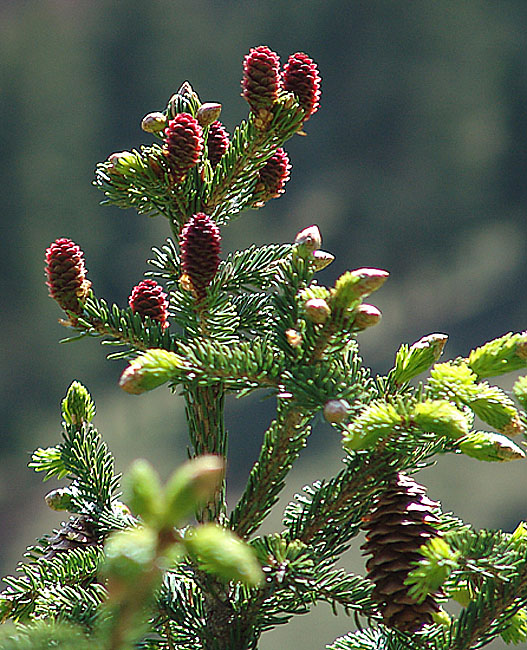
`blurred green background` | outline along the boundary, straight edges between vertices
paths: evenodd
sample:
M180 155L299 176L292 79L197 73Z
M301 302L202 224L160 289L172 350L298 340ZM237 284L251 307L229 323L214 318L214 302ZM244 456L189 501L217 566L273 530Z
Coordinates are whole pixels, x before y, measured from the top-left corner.
M255 243L291 241L299 229L317 222L324 236L324 248L338 257L319 280L329 284L346 269L374 265L393 274L373 301L384 313L383 323L359 337L366 362L378 373L390 369L397 346L438 330L451 336L444 355L448 359L507 331L526 329L527 155L527 3L523 0L502 0L498 3L467 0L282 2L138 0L4 0L0 4L0 69L2 236L0 240L1 296L0 568L2 575L12 572L24 549L35 537L59 523L61 518L47 509L41 497L55 485L45 485L26 468L31 450L60 440L59 403L74 377L87 385L97 402L99 427L115 453L119 471L138 455L148 457L165 477L187 455L182 402L163 388L138 398L122 393L116 384L124 363L104 360L106 350L93 341L58 345L67 332L57 321L61 314L43 286L43 251L56 237L69 236L83 248L96 294L125 306L131 287L141 279L152 246L161 244L170 231L166 222L99 205L102 195L91 186L95 163L118 151L151 141L139 126L144 113L159 109L186 78L204 100L223 103L222 119L230 131L248 113L240 94L242 59L252 45L267 44L285 60L292 51L307 51L318 63L324 81L321 108L306 125L308 137L296 137L286 145L294 167L285 195L236 222L223 232L223 252ZM433 497L477 526L512 528L527 516L525 463L491 466L453 456L420 475ZM256 398L229 402L231 501L246 477L270 415L268 405ZM263 650L294 645L301 639L304 650L317 650L351 628L353 621L324 607L263 638ZM334 474L340 463L339 440L320 419L310 446L293 472L284 500L313 479ZM362 570L358 553L346 559L346 567ZM280 527L279 513L267 528Z

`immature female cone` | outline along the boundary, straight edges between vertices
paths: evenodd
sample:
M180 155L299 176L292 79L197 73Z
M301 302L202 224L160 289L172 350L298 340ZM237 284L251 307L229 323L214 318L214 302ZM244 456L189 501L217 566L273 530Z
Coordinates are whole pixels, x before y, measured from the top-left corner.
M242 85L243 91L242 95L248 102L254 112L258 114L261 109L267 109L271 108L278 98L278 93L281 85L280 72L280 64L278 55L266 46L259 46L250 50L249 54L245 56L243 67L243 74Z
M187 113L179 113L169 122L168 126L165 130L164 147L165 154L169 162L174 182L178 183L182 181L189 169L193 168L197 163L202 152L204 145L203 133L202 128L194 117Z
M167 294L163 292L163 288L154 280L148 279L142 281L134 287L129 298L129 303L130 307L134 313L138 313L143 319L147 316L160 323L163 329L170 325L167 321L168 311L168 307Z
M228 149L230 142L228 133L223 124L218 119L210 125L207 138L207 142L208 158L212 166L215 167Z
M202 300L206 294L206 288L211 282L217 271L220 261L219 255L220 249L220 230L214 221L204 213L199 213L192 216L183 229L180 238L180 244L183 278L182 284L188 284L198 300Z
M305 113L304 121L308 119L312 114L318 110L320 97L321 93L320 88L321 80L317 66L307 54L301 52L297 52L289 57L287 64L284 66L283 77L283 86L285 90L294 94L297 98L301 108Z
M374 583L373 598L378 601L385 624L398 629L403 632L415 632L425 625L433 622L433 613L438 611L439 607L432 596L428 595L423 602L418 603L408 595L409 587L404 584L411 570L415 568L414 563L422 558L418 548L439 533L434 526L439 520L433 511L439 504L427 498L425 488L404 474L398 474L378 498L373 511L365 518L366 542L361 548L371 556L366 565L369 577Z
M290 177L290 171L291 167L288 155L283 148L278 148L259 171L254 193L256 201L255 205L260 205L272 198L276 198L285 192L284 186Z
M47 250L45 259L46 265L45 270L47 279L46 284L49 289L50 296L55 299L63 310L78 314L82 312L84 301L88 295L92 283L86 279L86 271L82 250L71 240L67 238L61 238L53 242Z
M87 516L71 516L67 522L62 522L60 529L54 531L55 534L47 538L48 545L46 553L42 558L46 560L51 560L61 554L76 549L85 549L92 546L102 545L103 540L103 536L98 532L93 524Z

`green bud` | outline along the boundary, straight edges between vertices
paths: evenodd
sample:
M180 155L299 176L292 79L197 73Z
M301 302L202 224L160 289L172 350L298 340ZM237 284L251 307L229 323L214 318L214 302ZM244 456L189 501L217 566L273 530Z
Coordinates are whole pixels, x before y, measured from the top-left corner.
M241 540L232 532L214 524L207 524L188 529L185 535L184 544L189 554L197 560L200 568L216 575L226 581L242 582L250 586L258 586L263 580L263 572L256 558L256 554L252 548Z
M119 383L120 387L127 392L134 394L140 394L158 387L168 381L176 379L184 364L182 358L173 352L162 349L150 349L132 361L122 374Z
M465 404L471 400L477 385L477 375L470 369L466 363L459 363L447 362L434 365L430 373L430 377L428 381L428 390L436 397L444 397L455 400L456 402Z
M397 352L393 371L395 382L399 384L403 384L409 381L416 376L428 369L441 355L444 347L448 338L446 334L434 333L420 339L409 347L406 345L402 345Z
M314 225L306 228L299 232L296 237L294 242L297 246L298 253L303 257L313 254L317 250L319 249L322 243L322 238L318 226Z
M59 488L51 491L45 495L44 499L49 508L56 511L69 511L72 506L72 502L73 494L71 488Z
M396 428L401 425L402 419L400 415L392 404L380 400L374 402L367 407L347 430L343 437L343 446L348 450L357 450L373 447L378 440L392 434Z
M319 250L315 250L312 254L312 259L316 271L320 271L330 265L334 260L335 256L328 252Z
M331 423L340 423L346 419L350 411L350 405L345 399L340 399L338 400L330 400L324 404L323 414L326 420Z
M443 609L439 608L437 611L435 610L431 612L433 622L444 627L445 628L449 628L452 622L450 615Z
M513 392L515 396L521 407L525 410L527 410L527 376L522 376L517 379L513 386Z
M163 491L158 474L148 461L141 459L134 461L129 470L125 475L123 479L123 489L126 501L133 512L138 515L146 522L151 524L158 521L164 511L164 502Z
M420 429L425 432L430 432L456 439L461 437L467 435L469 427L467 417L451 403L445 400L426 400L415 405L410 416L413 423Z
M67 424L76 425L80 425L85 422L91 422L95 415L96 409L92 398L87 389L79 381L74 381L70 386L65 397L62 402L61 406L62 410L62 417Z
M470 433L460 441L458 447L465 454L479 460L493 462L502 462L525 458L525 454L522 449L505 436L497 433L481 431L476 431Z
M331 314L331 310L326 300L319 298L313 298L306 301L304 307L307 319L316 324L322 324L327 321Z
M427 543L421 546L419 550L423 557L409 574L405 581L405 585L411 585L408 591L409 595L419 603L423 602L429 594L437 592L442 586L450 575L453 570L457 568L460 552L453 552L447 542L439 536L431 538Z
M165 486L166 512L165 526L172 526L180 524L186 518L195 512L198 508L214 498L215 493L220 489L225 470L225 460L219 455L204 455L186 462L183 466L176 470Z
M153 133L157 133L165 129L167 125L167 121L166 117L163 113L159 112L151 112L146 115L142 120L141 125L142 130L146 132Z
M367 296L382 286L390 274L384 270L368 268L361 268L355 270L346 272L337 279L333 293L333 304L337 309L344 310L352 308L353 304L362 298Z
M196 114L196 118L201 127L205 128L214 122L219 119L221 113L222 107L221 103L207 102L200 106Z
M114 153L108 157L108 162L110 163L113 170L118 172L125 173L131 168L135 168L137 164L137 157L134 153L127 151Z
M144 575L151 569L157 553L157 536L154 530L147 527L138 527L112 533L105 544L105 562L103 566L103 573L116 582L112 583L120 587L126 585L130 588ZM110 589L110 597L112 594Z
M506 393L496 386L489 385L485 381L477 384L470 399L465 402L474 412L482 420L506 435L517 435L523 431L523 426L520 419L520 416L513 403Z
M468 364L471 368L480 378L487 377L491 377L518 370L527 366L527 332L520 333L508 333L477 348L470 353L468 360Z
M354 311L352 316L353 320L353 326L359 330L363 330L373 326L379 323L382 317L380 310L376 306L364 303L358 306Z

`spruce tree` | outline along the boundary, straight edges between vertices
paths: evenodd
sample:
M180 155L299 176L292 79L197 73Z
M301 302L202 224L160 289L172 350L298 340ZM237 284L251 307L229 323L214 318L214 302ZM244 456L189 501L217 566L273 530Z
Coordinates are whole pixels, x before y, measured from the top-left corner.
M114 457L94 424L95 404L83 384L73 381L61 405L62 439L53 447L35 450L29 466L45 477L64 480L66 485L47 494L47 506L69 514L63 524L31 547L0 597L0 648L123 649L256 650L261 634L324 601L337 613L355 614L356 630L336 640L328 639L328 650L467 649L481 647L498 636L510 644L527 640L527 528L520 522L513 533L475 529L429 498L414 476L441 454L466 454L481 462L504 462L526 457L511 436L526 436L527 376L517 379L511 396L488 380L527 367L527 333L510 333L474 348L466 357L439 361L448 337L434 333L396 350L394 366L385 376L374 376L362 362L357 342L363 330L380 322L380 310L364 301L387 281L388 272L370 267L344 271L331 288L318 284L316 273L335 260L323 250L319 226L309 224L288 243L221 252L221 231L244 211L258 209L283 193L292 168L283 144L302 130L319 107L321 79L316 65L306 53L293 53L284 66L269 47L252 48L243 63L242 95L249 105L249 115L230 136L220 120L221 104L202 101L186 81L161 111L149 113L140 123L153 142L136 150L112 154L96 167L95 183L110 204L167 219L172 236L154 252L148 277L132 289L127 307L107 303L88 279L82 249L67 237L55 240L46 251L46 279L50 294L64 311L63 324L73 331L72 338L93 337L120 349L109 356L127 362L119 386L134 395L165 385L185 402L191 458L176 469L164 486L147 460L137 460L122 480L114 470ZM258 390L274 400L277 415L262 433L261 449L238 503L226 503L227 432L223 421L226 395L242 397ZM284 510L282 531L261 536L258 529L276 504L290 470L308 441L312 419L319 413L342 440L344 466L334 477L305 487ZM336 564L364 530L365 575L348 574ZM462 605L458 615L447 614L450 600Z

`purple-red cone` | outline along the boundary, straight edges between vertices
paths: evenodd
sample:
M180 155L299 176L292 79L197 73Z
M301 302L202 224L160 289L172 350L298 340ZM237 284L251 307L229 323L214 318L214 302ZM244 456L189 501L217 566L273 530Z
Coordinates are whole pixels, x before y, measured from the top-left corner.
M216 274L220 261L219 255L220 249L220 230L214 221L204 213L199 213L192 216L183 229L180 238L180 245L183 276L198 300L203 299L206 294L206 289Z
M169 123L164 133L165 153L169 161L174 182L178 183L182 181L187 171L196 165L203 149L204 143L202 128L196 119L187 113L178 113Z
M229 136L223 124L218 119L210 125L208 133L207 141L208 157L212 167L216 166L228 148L230 143Z
M251 49L244 59L242 84L243 96L248 102L254 112L258 112L261 108L270 108L278 98L278 93L281 85L280 70L280 63L278 55L266 46L259 46Z
M147 279L142 281L134 287L129 298L129 305L133 312L138 314L143 318L147 316L160 323L163 329L170 325L167 321L168 309L167 294L163 292L163 289L155 280Z
M90 290L91 283L86 277L86 271L82 250L71 240L67 238L59 238L47 248L45 260L46 264L45 270L47 279L46 284L49 289L50 296L58 302L62 309L78 314L82 312L84 302Z
M289 57L287 64L284 66L283 77L283 86L286 91L294 94L297 98L301 107L305 114L306 121L319 107L321 77L320 77L317 66L307 54L301 52L297 52Z
M264 202L272 198L276 198L285 191L284 187L286 182L289 180L291 167L288 156L283 148L279 148L259 171L258 176L258 180L255 187L255 197L258 203Z

